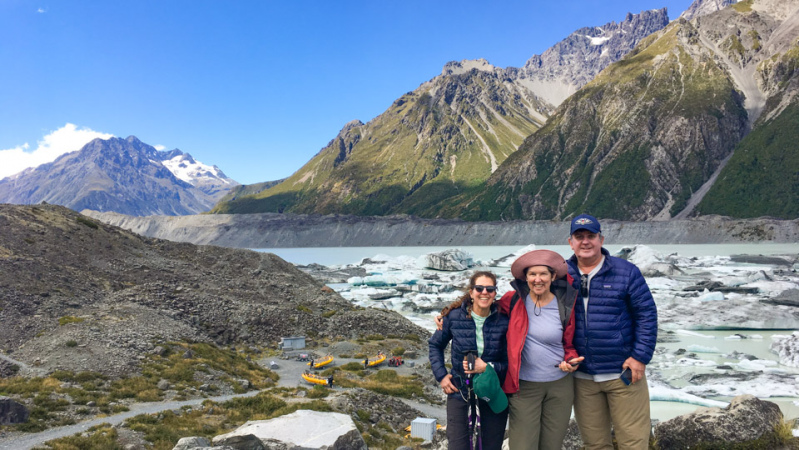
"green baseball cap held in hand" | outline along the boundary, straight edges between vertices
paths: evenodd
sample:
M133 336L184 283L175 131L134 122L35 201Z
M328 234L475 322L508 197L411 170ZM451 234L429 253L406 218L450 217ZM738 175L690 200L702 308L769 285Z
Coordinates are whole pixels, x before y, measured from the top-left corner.
M494 413L499 413L505 410L508 406L508 400L500 385L498 377L494 369L491 365L487 365L485 372L477 375L474 379L474 391L476 396L487 402Z

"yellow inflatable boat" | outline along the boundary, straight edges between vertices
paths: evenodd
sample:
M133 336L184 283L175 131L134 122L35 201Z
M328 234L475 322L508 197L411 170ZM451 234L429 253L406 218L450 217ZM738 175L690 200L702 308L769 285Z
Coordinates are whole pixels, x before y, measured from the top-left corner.
M313 364L312 368L317 369L322 367L330 363L335 359L332 355L328 355L323 358L317 361L318 360L313 360L305 364L310 366L313 362Z

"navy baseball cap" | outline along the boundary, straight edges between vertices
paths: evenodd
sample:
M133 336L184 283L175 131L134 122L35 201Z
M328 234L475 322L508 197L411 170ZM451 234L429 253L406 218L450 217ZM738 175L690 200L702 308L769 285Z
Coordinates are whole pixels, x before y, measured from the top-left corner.
M594 217L590 215L586 214L582 214L575 217L571 222L571 228L570 235L574 234L577 231L583 229L593 233L601 233L601 229L599 221Z

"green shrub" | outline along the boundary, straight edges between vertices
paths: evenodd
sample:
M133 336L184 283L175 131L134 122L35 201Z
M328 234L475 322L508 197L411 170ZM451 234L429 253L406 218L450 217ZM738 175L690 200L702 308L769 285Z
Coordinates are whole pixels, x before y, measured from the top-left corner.
M93 229L98 229L99 225L93 221L86 218L82 216L78 216L76 219L78 223L79 223Z
M400 356L404 355L405 351L406 350L402 347L397 347L392 350L392 354L395 356Z
M350 371L360 371L364 370L363 364L362 363L354 362L350 362L341 366L339 367L343 370Z
M72 347L76 347L78 345L77 341L73 340L67 340L65 344L66 346L72 348Z
M64 325L72 323L80 323L84 321L86 319L72 316L65 316L58 319L59 325L63 326Z
M328 396L331 390L323 386L319 385L315 385L307 394L307 398L316 399L320 398L324 398Z
M51 440L46 443L49 448L53 450L122 450L122 447L117 442L117 432L115 428L106 423L89 429L88 431L77 435Z
M357 409L356 414L357 418L362 422L369 422L371 416L370 415L367 411L361 409Z

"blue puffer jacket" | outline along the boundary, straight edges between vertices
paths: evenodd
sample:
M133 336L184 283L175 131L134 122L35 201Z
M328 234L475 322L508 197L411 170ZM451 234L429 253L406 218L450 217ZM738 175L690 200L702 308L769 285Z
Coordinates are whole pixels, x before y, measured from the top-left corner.
M605 257L603 265L590 282L590 298L586 312L582 297L578 297L575 307L576 327L573 343L579 354L585 357L578 370L592 375L596 374L621 372L623 363L630 356L644 364L648 364L653 356L657 337L657 309L650 291L640 270L633 264L620 258L612 257L606 249L602 248L602 252ZM581 274L578 268L576 255L568 260L569 272L574 279L574 286L579 289L581 282Z
M429 340L429 358L436 381L440 382L448 373L445 363L444 351L450 341L452 341L451 352L452 370L452 383L461 390L463 397L467 395L465 383L466 376L463 370L462 362L467 352L472 351L477 352L475 323L467 311L467 306L465 302L460 307L451 311L444 317L442 330L437 330ZM483 326L484 348L481 360L492 363L499 379L501 386L504 382L508 364L506 334L509 322L508 316L499 312L496 303L491 306L491 310ZM449 395L461 397L456 392Z

